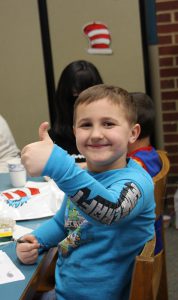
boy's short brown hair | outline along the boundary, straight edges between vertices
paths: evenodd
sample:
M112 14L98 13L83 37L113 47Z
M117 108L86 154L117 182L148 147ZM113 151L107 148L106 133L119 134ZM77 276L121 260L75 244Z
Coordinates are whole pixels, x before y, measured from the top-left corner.
M125 115L127 119L130 124L134 124L137 123L137 113L136 106L132 98L129 93L125 90L119 87L110 85L103 84L99 84L88 88L80 93L74 105L74 109L73 122L75 125L77 107L81 104L89 104L96 101L101 99L106 98L110 101L118 105L122 105L125 111Z

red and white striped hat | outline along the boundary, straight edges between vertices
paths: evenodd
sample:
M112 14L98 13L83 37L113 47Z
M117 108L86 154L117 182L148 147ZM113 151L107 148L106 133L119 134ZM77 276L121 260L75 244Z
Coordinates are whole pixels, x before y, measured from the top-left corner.
M111 42L111 38L110 33L107 26L104 24L100 22L96 22L94 21L92 22L87 24L83 27L83 31L86 36L88 37L89 41L89 47L87 50L88 53L93 54L110 54L112 53L112 49L110 47Z

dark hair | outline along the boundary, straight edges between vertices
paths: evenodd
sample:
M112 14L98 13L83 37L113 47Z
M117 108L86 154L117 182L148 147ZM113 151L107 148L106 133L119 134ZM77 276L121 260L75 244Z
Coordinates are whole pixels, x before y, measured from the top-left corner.
M61 74L58 84L55 96L56 116L54 127L54 131L59 135L63 137L71 139L75 139L73 132L73 107L78 95L84 90L89 87L95 85L103 83L102 79L96 67L91 63L87 61L83 60L79 60L71 63L65 67Z
M132 96L137 108L137 123L139 123L141 127L141 131L139 136L138 139L144 138L147 137L151 137L152 133L154 129L155 113L154 103L153 101L147 94L139 92L133 92L135 93L130 93L131 95Z
M91 87L90 87L82 92L80 94L74 105L74 123L76 120L76 116L77 108L79 105L86 104L86 105L104 98L107 98L107 100L123 108L125 116L130 124L136 124L137 122L137 109L134 101L130 95L127 91L119 87L110 85L102 84L101 84Z

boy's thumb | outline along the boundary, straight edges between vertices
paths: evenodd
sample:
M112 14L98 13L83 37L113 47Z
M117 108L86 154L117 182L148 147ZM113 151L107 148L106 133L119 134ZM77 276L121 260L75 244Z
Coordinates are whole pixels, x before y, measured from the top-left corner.
M43 141L51 140L48 133L49 124L48 122L44 122L40 125L39 130L39 138L42 142Z

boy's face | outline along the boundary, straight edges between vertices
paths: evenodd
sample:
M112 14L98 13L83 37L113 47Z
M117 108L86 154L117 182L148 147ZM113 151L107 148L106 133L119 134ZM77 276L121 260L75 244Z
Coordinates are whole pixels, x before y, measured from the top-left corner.
M86 158L88 169L94 172L100 172L113 169L121 168L126 165L126 158L128 142L134 142L137 137L137 127L140 125L131 126L125 117L125 113L123 107L112 102L105 98L104 98L89 104L81 104L77 107L76 116L76 120L74 128L74 132L76 136L76 141L78 149Z

